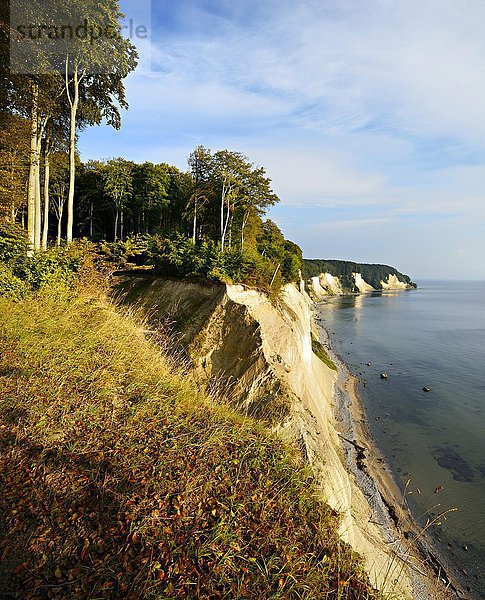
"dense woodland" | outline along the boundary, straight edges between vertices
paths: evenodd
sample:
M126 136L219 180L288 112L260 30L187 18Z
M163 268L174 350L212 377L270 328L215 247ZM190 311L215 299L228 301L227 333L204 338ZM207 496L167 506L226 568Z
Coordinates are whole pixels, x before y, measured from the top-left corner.
M239 152L224 150L214 152L201 146L190 153L185 171L164 163L134 163L121 157L82 163L75 147L79 133L91 125L121 126L121 110L128 108L123 81L137 66L137 53L133 45L120 35L122 15L116 1L76 0L63 22L103 19L119 35L103 38L94 45L72 40L55 59L44 54L41 44L36 53L35 74L17 75L8 71L8 44L14 34L9 29L7 15L2 15L2 95L0 107L0 217L3 223L23 229L27 238L28 256L83 238L111 243L111 252L155 267L162 274L204 277L251 284L268 290L279 289L283 283L297 279L301 261L301 249L285 239L276 225L265 218L266 210L278 201L265 171Z

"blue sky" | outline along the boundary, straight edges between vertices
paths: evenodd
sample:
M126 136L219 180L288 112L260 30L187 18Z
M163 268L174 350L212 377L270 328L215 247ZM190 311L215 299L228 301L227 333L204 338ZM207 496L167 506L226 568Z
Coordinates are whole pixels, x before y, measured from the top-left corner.
M152 8L145 0L121 2L128 17L143 24L151 22L151 39L136 41L141 57L139 69L125 81L131 109L123 116L123 127L119 133L103 126L82 133L79 144L83 159L122 156L138 161L170 162L185 170L187 156L199 143L214 149L227 148L244 152L252 161L265 167L282 202L269 214L289 237L301 245L307 257L336 258L392 264L417 279L430 277L485 279L485 38L483 31L485 4L482 0L314 0L191 0L155 1Z

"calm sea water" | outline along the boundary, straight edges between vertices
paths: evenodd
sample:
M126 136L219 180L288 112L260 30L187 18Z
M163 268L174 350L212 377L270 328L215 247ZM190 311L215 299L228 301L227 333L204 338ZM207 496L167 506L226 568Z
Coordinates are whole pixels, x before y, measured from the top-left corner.
M458 510L432 531L437 549L453 567L464 588L470 587L470 597L485 598L485 282L433 282L421 281L418 290L393 293L385 292L369 295L330 299L319 305L319 311L330 334L333 348L361 380L360 392L376 442L385 455L398 483L403 487L411 479L409 500L415 517L428 511L434 514L455 506ZM388 381L379 378L381 372L388 373ZM422 392L425 385L433 390L428 393Z

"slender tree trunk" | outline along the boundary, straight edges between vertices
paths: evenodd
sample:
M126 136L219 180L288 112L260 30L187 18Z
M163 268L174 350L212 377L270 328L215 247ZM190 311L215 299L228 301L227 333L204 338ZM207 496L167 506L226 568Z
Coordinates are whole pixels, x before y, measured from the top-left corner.
M124 236L124 209L121 209L120 220L120 238L123 242Z
M58 220L57 227L57 238L56 242L58 248L59 247L61 243L62 227L63 207L63 203L59 208Z
M42 215L41 197L40 166L40 140L38 137L37 158L35 172L35 212L34 231L34 235L35 239L34 246L37 250L41 248L41 237Z
M41 249L41 243L42 213L41 188L41 164L42 140L49 117L45 116L42 120L38 122L37 141L37 150L35 176L35 221L34 225L35 245L35 249Z
M223 228L222 240L221 247L222 251L224 251L225 244L225 240L228 226L230 214L230 197L228 194L227 207L227 212L225 218L225 222Z
M49 140L46 138L46 142L44 158L44 216L43 223L42 244L42 248L44 251L47 250L48 237L49 219L49 197L50 175L50 166L49 153L50 155Z
M272 277L270 285L270 289L272 287L277 274L279 270L281 265L279 263L276 268Z
M28 255L31 256L35 247L35 210L36 188L36 164L38 160L37 151L38 145L37 141L38 129L38 86L35 82L31 82L31 89L32 100L31 115L30 148L30 159L29 170L28 191L27 214L28 248Z
M232 232L234 216L234 211L231 215L229 227L229 248L232 248Z
M93 210L94 210L93 206L93 202L91 199L90 206L90 213L89 218L90 220L89 235L91 239L93 236Z
M74 68L73 82L74 92L73 98L69 92L69 84L66 63L66 89L71 109L70 114L69 156L69 189L67 207L67 230L66 237L67 243L72 242L73 236L74 212L75 171L75 145L76 123L76 119L79 101L79 77L77 64Z
M117 207L116 209L114 227L114 242L118 241L117 240L118 232L118 227L119 211Z
M193 233L192 237L194 245L196 243L196 239L197 221L197 210L198 206L197 199L195 199L194 204L194 208L193 227Z
M247 223L249 216L249 211L246 211L246 212L243 217L241 231L241 250L243 250L244 246L244 240L245 242L244 233L245 227Z
M224 251L224 218L225 210L224 212L225 203L225 199L226 191L225 184L224 182L221 197L221 250Z

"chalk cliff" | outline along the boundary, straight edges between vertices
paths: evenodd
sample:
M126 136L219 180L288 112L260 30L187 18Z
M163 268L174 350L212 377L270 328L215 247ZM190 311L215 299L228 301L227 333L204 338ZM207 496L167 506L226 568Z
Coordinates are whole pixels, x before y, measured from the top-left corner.
M312 332L317 333L313 320L312 303L307 294L293 285L286 286L277 307L261 292L234 285L192 283L152 278L127 278L119 279L117 290L128 301L142 307L153 323L170 321L174 324L180 340L186 349L201 382L216 396L222 394L240 410L268 423L285 439L298 445L304 458L311 466L321 490L322 498L342 515L340 532L343 539L365 558L367 571L376 587L406 598L417 598L415 584L407 566L394 552L391 519L379 524L355 477L347 467L334 413L335 391L337 373L322 362L312 351ZM323 279L337 286L334 278Z

